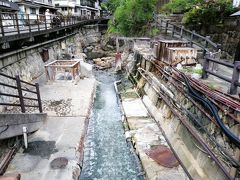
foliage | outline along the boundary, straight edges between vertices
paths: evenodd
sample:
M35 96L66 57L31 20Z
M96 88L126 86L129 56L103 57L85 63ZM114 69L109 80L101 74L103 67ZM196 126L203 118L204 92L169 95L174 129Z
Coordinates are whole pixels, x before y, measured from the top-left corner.
M234 9L232 5L231 1L221 0L210 0L210 1L203 3L200 5L195 7L189 11L184 14L183 21L184 24L201 28L202 27L207 27L210 25L216 24L222 21L224 17L226 17L230 15L230 14L234 12Z
M183 19L183 23L191 27L192 25L195 29L198 28L206 28L210 25L215 25L220 22L226 17L228 16L236 10L233 8L232 1L230 0L172 0L162 8L162 12L167 13L180 13L178 12L184 13Z
M101 6L104 10L111 11L109 12L114 13L117 8L118 7L122 4L120 3L124 3L125 0L109 0L106 2L101 4Z
M109 22L109 26L108 31L111 32L116 32L121 34L125 36L134 36L141 35L148 31L153 15L154 9L155 11L156 0L112 0L112 2L117 3L111 6L112 10L116 7L115 12L114 10L113 20ZM114 5L118 4L118 6Z
M201 1L202 0L173 0L163 6L160 11L164 13L183 13L189 11L193 6Z

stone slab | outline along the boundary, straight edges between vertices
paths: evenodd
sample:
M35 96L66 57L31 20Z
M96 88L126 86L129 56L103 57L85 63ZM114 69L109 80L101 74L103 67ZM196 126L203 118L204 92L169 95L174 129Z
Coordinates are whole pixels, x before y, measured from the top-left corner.
M136 153L138 154L145 172L146 179L152 180L161 179L172 179L187 180L188 178L184 171L180 165L176 167L172 168L163 167L146 155L146 151L155 146L159 145L163 145L168 146L164 137L161 133L157 125L152 118L148 116L147 111L140 99L124 99L122 103L127 117L127 119L134 144L136 149Z
M147 111L144 106L141 102L141 100L139 99L128 99L130 100L125 100L122 102L125 113L127 117L148 117L148 115Z

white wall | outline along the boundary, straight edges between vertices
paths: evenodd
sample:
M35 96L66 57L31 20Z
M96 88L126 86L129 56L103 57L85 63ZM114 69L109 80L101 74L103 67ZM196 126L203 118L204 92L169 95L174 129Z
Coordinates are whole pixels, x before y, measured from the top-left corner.
M233 6L235 7L239 7L240 5L240 0L233 0Z

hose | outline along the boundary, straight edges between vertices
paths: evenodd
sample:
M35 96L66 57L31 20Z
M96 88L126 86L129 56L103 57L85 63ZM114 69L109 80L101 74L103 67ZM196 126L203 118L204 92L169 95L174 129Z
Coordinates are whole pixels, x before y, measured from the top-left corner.
M184 80L185 84L186 84L188 89L188 93L192 98L201 102L210 112L216 120L218 124L224 133L230 140L231 141L239 148L240 146L240 139L227 128L222 121L218 114L216 106L210 102L207 98L204 98L193 89L189 82L188 78L182 73L180 73Z

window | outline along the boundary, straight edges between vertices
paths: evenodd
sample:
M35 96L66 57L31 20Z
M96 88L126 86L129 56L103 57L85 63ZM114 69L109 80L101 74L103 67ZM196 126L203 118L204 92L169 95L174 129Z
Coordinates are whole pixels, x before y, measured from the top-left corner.
M61 7L62 11L67 11L67 7L62 7L62 9Z
M36 14L36 9L34 8L30 8L30 14Z

